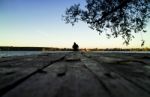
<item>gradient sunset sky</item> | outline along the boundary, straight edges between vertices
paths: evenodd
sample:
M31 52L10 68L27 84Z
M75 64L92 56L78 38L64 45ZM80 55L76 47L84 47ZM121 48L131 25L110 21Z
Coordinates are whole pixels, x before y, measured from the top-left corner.
M81 48L133 48L131 47L136 48L134 47L140 48L141 40L141 33L135 34L136 38L131 42L129 46L123 45L123 40L120 38L115 39L111 38L112 39L107 39L105 35L103 34L99 37L99 33L90 29L86 23L80 22L73 26L71 24L67 24L62 20L62 16L65 12L66 8L68 8L75 3L80 3L83 5L85 4L85 0L0 0L0 46L32 46L53 47L58 47L65 48L63 47L69 48L72 46L73 42L77 42ZM143 37L146 42L144 47L150 47L150 21L147 26L147 33L142 35L144 36Z

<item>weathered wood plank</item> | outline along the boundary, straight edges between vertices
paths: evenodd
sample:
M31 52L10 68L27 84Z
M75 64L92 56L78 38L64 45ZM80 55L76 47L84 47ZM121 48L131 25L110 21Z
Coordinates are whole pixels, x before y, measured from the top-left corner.
M54 95L55 95L56 91L54 91L60 87L58 87L63 81L63 79L60 79L56 77L56 72L55 74L53 70L48 71L44 70L42 70L46 73L38 73L31 77L23 83L12 90L5 95L3 96L6 97L4 96L9 97L47 97L49 94ZM58 82L56 83L53 82Z
M0 95L2 95L6 93L6 92L10 90L14 87L21 83L22 81L27 79L27 78L31 76L37 72L41 72L38 70L42 69L51 64L54 62L59 60L65 56L64 54L57 54L53 55L47 54L49 55L43 55L32 57L34 56L30 57L21 58L21 60L14 60L10 62L9 61L7 62L8 61L1 63L0 64Z
M118 65L112 64L105 64L105 67L109 69L109 70L117 73L123 77L127 80L134 84L140 88L150 93L150 82L149 73L147 73L147 72L144 67L145 67L144 65L140 63L138 63L134 62L136 63L131 62L133 63L116 64Z
M60 55L64 55L64 53L60 54L60 53L47 54L41 55L34 57L28 57L10 61L5 61L0 64L0 71L5 71L5 74L0 73L0 76L4 77L0 77L0 81L6 78L6 83L10 83L10 78L15 79L14 82L18 78L23 76L23 74L27 74L27 77L23 77L23 81L8 91L4 94L0 96L5 97L101 97L99 96L108 97L150 97L149 88L150 83L149 78L149 72L145 73L143 66L148 66L148 62L147 58L147 64L141 57L141 56L136 54L130 57L131 54L120 55L112 54L113 55L105 54L100 55L94 53L86 54L78 52L74 52L68 54L65 58ZM5 84L4 80L1 84ZM130 59L130 62L126 61ZM10 85L15 85L14 83ZM82 55L87 55L85 56ZM150 57L145 57L148 58Z
M109 71L109 69L106 69L100 64L95 61L88 58L83 57L82 60L85 64L88 69L99 79L99 82L100 80L112 95L114 97L148 97L150 96L149 93L148 93L140 88L133 84L127 80L123 78L123 77L118 74L114 72Z
M123 77L127 80L143 90L148 92L150 95L150 77L149 79L150 73L150 68L148 68L149 66L149 62L148 64L149 60L148 60L149 58L149 54L134 54L131 56L132 58L125 57L123 60L118 60L118 57L108 57L110 60L108 60L110 62L106 62L104 57L104 60L103 57L104 56L98 55L97 56L93 58L93 55L92 57L91 55L92 59L94 59L103 65L103 67L104 67L110 71L111 71L115 72ZM114 59L116 60L111 60L113 58L113 59L116 58ZM118 56L117 54L114 56Z
M67 54L65 53L49 53L45 54L38 55L34 56L36 55L32 56L24 56L26 57L21 56L21 58L14 59L13 57L14 60L10 61L9 60L4 62L0 63L0 67L21 67L25 68L32 67L40 68L44 66L42 65L45 65L50 62L53 61L54 61L64 56L65 55Z
M3 72L3 76L1 73L0 84L0 96L4 94L8 91L11 90L11 89L19 84L24 80L34 73L37 69L35 68L22 69L24 68L21 69L19 68L14 68L14 70L10 72L14 72L12 73L9 72L9 74L5 72L5 75Z
M80 62L71 62L71 65L70 63L66 66L68 66L68 70L65 81L58 92L56 97L99 97L100 95L104 97L110 97L110 96L106 90L104 88L100 82L96 79L95 78L84 66L84 64Z
M39 73L31 77L27 80L9 92L5 95L2 97L98 97L101 95L104 97L110 97L106 90L103 87L99 82L98 80L94 78L92 74L85 68L84 67L82 63L78 61L76 62L71 62L63 61L61 62L56 63L43 70L48 73L41 74L43 73ZM59 76L57 75L63 72L67 73L62 76Z

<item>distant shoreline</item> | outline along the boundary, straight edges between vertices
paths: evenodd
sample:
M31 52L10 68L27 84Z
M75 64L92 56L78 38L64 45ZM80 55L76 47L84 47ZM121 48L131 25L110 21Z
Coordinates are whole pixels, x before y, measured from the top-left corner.
M72 49L70 48L63 48L49 47L20 47L6 46L0 46L0 51L72 51ZM107 48L103 49L99 48L89 48L91 49L85 48L81 48L80 51L150 51L150 48Z
M62 48L48 47L20 47L6 46L0 46L0 51L70 51L73 49L69 48Z

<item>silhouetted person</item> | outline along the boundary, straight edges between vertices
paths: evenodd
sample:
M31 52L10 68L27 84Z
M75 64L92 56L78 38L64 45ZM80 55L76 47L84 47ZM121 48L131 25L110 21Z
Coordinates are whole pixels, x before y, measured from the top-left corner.
M78 43L77 45L74 41L74 43L72 47L74 51L78 51L79 49Z

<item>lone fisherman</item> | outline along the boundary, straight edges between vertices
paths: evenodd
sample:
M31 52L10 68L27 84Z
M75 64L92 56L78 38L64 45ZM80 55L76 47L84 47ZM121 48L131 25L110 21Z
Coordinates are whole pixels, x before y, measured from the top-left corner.
M75 41L72 47L73 49L73 51L79 51L79 47L77 43L76 45Z

